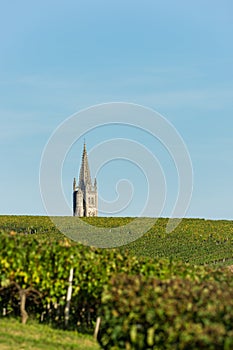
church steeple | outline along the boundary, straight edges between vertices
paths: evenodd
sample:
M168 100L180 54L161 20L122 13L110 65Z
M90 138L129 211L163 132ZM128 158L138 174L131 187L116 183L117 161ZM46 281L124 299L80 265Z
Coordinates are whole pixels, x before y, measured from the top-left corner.
M76 184L76 180L74 177L73 186L73 216L98 216L98 200L97 185L96 178L92 186L92 183L88 161L88 157L86 147L85 140L84 142L83 151L78 186Z
M84 144L82 158L82 162L79 177L79 187L83 192L87 185L91 185L91 179L89 166L88 162L88 158L86 148L86 144L84 140Z

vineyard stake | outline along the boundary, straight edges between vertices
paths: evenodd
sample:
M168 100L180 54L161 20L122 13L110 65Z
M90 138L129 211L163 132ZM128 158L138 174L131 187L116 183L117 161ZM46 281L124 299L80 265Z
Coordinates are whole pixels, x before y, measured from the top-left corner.
M94 332L94 339L97 340L97 338L100 326L101 321L101 317L97 317L96 324Z
M65 312L65 325L67 328L68 324L69 318L70 305L72 293L72 288L73 274L73 270L75 269L71 268L70 270L69 279L69 283L67 293L66 303Z

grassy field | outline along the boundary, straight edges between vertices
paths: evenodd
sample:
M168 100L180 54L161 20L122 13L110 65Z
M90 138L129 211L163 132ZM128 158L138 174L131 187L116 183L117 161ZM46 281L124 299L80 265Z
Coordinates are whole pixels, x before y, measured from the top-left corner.
M23 325L18 321L14 319L4 319L0 318L0 349L3 350L51 350L96 350L100 349L97 343L93 340L91 336L78 334L77 332L56 330L48 326L30 322L26 325Z

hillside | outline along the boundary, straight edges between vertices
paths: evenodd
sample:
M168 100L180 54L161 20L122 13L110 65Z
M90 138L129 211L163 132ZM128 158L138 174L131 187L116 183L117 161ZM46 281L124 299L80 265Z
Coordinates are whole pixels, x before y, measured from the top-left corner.
M131 254L138 256L140 255L155 258L159 257L173 259L177 259L194 264L224 264L231 265L233 262L233 221L221 220L184 219L172 233L166 234L166 226L169 219L163 218L158 219L150 230L140 238L128 244L124 245L119 249L122 251L128 250ZM48 217L38 216L0 216L0 230L8 232L13 231L20 233L40 235L41 239L50 240L61 240L65 238L54 225ZM112 228L118 226L123 226L135 219L133 218L109 218L98 217L94 218L86 218L82 220L93 226ZM73 218L63 218L68 231ZM114 238L112 234L109 229L109 239ZM135 232L130 232L132 238ZM139 220L147 220L143 218Z

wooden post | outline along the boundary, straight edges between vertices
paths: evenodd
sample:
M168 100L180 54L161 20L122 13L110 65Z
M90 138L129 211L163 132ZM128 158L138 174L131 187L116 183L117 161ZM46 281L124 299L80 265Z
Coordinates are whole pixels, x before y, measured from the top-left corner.
M25 308L26 304L26 290L22 289L19 291L20 299L20 306L21 320L22 324L26 324L28 317L28 315Z
M96 324L94 332L94 339L97 340L97 338L100 326L101 321L101 317L97 317Z
M65 312L64 310L65 318L65 325L67 328L68 324L69 318L70 305L72 293L72 288L73 274L73 270L75 269L71 268L70 270L69 279L69 284L67 292L66 303Z

